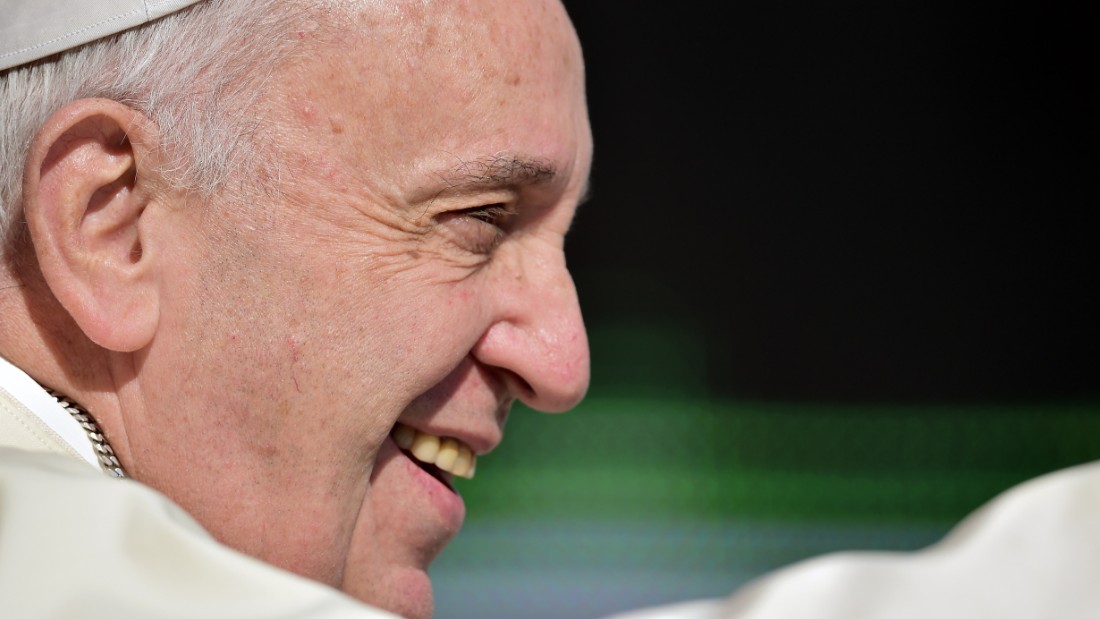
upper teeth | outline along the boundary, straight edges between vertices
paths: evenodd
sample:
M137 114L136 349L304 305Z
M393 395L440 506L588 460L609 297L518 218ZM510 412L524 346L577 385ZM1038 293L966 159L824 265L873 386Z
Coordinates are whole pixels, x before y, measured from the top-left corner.
M433 465L444 471L463 478L473 478L476 467L476 457L470 447L463 442L453 438L443 438L423 432L402 424L396 424L393 433L393 438L398 447L408 452L419 461Z

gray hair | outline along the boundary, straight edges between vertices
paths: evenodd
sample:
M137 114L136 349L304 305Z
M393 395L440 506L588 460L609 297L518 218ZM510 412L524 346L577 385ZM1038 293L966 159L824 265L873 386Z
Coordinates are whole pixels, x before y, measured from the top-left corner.
M45 60L0 73L0 240L5 251L10 250L22 209L22 172L32 139L49 116L66 105L81 98L100 97L119 101L145 114L158 126L162 139L160 148L167 163L162 171L179 187L210 198L231 181L248 178L265 163L255 106L277 66L286 59L295 29L315 13L316 4L281 0L208 0L169 16Z

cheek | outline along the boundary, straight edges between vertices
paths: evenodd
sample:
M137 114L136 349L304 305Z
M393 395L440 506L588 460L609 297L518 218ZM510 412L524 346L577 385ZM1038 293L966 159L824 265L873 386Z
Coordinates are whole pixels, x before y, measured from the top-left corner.
M314 310L320 314L302 318L302 325L323 324L325 331L318 335L319 353L329 360L323 370L337 374L354 373L347 380L368 381L374 386L408 398L428 389L448 374L470 351L487 327L486 315L472 278L454 283L426 277L424 270L412 268L393 277L378 277L378 273L355 279L346 268L340 281L322 285L321 290L336 290L340 293L314 305Z

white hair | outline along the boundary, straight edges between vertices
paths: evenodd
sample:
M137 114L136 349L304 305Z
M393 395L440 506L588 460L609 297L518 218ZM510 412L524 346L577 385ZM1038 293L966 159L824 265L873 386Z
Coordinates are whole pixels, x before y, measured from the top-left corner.
M31 141L49 116L69 103L83 98L100 97L119 101L145 114L156 124L162 137L160 148L167 163L162 171L180 188L213 197L229 180L249 178L265 160L255 131L260 127L255 108L275 68L286 59L295 30L323 4L282 0L207 0L164 18L35 63L0 73L0 240L9 251L22 210L22 174Z

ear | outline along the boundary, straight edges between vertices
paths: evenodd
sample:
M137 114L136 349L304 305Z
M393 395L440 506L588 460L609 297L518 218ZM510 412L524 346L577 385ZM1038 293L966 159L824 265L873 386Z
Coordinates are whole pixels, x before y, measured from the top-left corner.
M35 137L24 170L24 211L41 272L51 291L88 338L106 349L129 353L148 345L157 329L158 299L149 257L142 246L142 222L153 195L153 164L157 136L154 125L144 115L120 103L104 99L83 99L72 103L52 115Z

